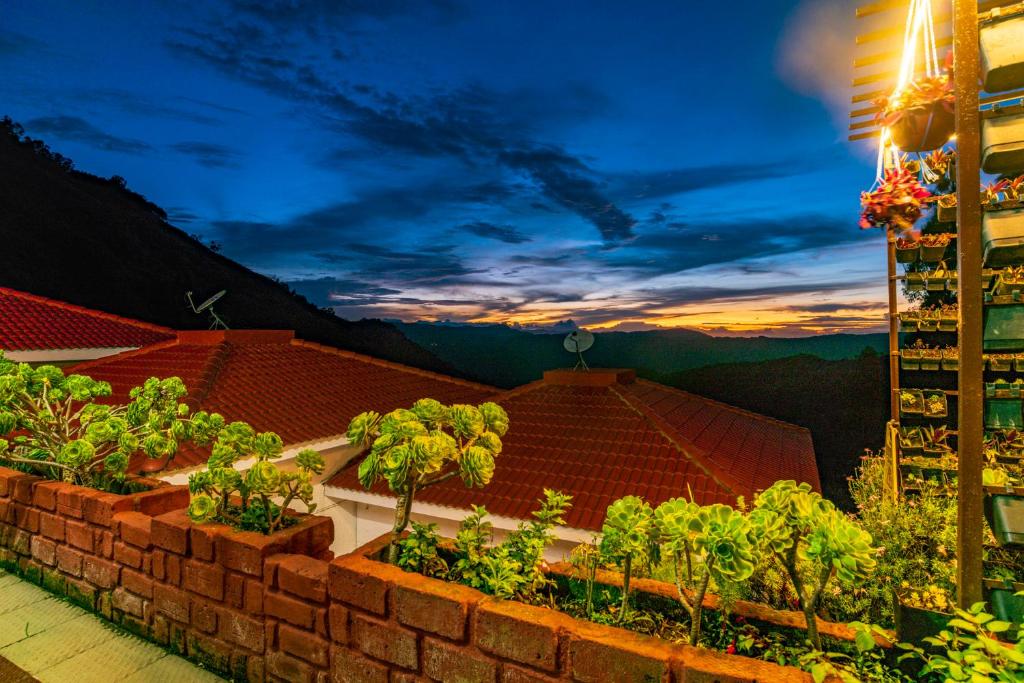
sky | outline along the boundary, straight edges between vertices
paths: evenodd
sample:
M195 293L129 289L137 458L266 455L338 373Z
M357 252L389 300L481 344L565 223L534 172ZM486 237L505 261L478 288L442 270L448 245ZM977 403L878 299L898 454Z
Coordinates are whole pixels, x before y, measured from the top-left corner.
M795 335L886 330L883 236L857 229L859 192L872 183L873 151L846 142L844 106L852 61L853 5L842 0L761 0L757 2L416 0L224 0L203 2L6 0L0 27L0 110L91 174L124 176L131 188L167 209L170 223L221 247L222 253L262 273L278 277L319 305L333 307L340 316L546 325L569 319L595 330L686 326L721 335Z

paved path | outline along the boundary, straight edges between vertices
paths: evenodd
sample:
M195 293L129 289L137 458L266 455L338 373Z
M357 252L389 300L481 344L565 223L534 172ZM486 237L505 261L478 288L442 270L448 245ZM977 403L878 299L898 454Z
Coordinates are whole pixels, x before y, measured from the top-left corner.
M142 639L117 631L94 614L56 598L37 586L0 570L0 656L42 683L111 683L177 683L181 682L214 683L222 679ZM0 665L0 677L5 670Z

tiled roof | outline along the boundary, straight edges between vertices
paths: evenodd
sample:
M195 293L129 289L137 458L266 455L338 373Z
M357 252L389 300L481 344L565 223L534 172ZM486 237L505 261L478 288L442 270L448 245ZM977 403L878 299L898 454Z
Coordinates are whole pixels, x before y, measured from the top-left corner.
M223 414L229 420L246 421L259 431L275 431L290 446L343 435L351 418L365 410L385 412L412 404L418 398L431 397L443 402L481 403L498 392L493 388L353 353L294 339L291 331L256 331L230 330L207 332L179 332L176 340L74 366L73 370L111 383L115 401L125 401L129 390L151 377L180 376L189 390L188 402L194 408ZM205 461L206 453L198 448L181 451L172 462L172 469L188 468Z
M68 349L140 347L173 338L175 333L170 329L6 288L0 287L0 349L11 351L59 350Z
M547 372L544 379L496 397L509 414L510 428L491 483L482 489L466 489L457 478L420 491L416 500L462 509L481 504L494 514L527 519L546 487L572 494L575 502L566 519L569 527L599 530L608 504L625 495L640 495L655 506L672 497L692 495L700 504L733 503L740 494L748 499L778 479L802 479L820 490L810 433L805 429L650 382L636 381L633 371L594 370L589 373ZM330 480L328 486L360 490L356 470L358 457ZM387 494L386 488L379 484L372 492Z

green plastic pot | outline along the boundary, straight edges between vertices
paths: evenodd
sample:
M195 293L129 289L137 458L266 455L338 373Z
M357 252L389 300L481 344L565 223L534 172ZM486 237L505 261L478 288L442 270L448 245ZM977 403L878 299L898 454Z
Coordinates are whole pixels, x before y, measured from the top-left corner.
M895 255L897 263L913 263L918 259L920 252L919 246L915 246L908 248L896 248Z
M958 328L958 321L956 317L948 317L946 318L940 318L938 322L938 331L949 332L955 332Z
M1003 92L1024 87L1024 16L1016 15L983 24L980 28L980 53L984 78L984 91L991 93Z
M1011 428L1018 429L1024 426L1024 420L1022 420L1022 402L1020 398L1010 399L986 398L985 403L985 426L990 429L1001 428L1007 429Z
M1011 494L987 494L984 501L984 510L986 519L999 545L1015 547L1024 547L1024 497Z
M934 332L938 330L939 320L935 318L921 318L918 323L918 329L922 332Z
M946 245L920 246L920 260L926 263L937 263L942 261L948 246L948 242Z
M908 356L901 353L901 368L904 370L920 370L920 356L918 355Z
M927 291L937 292L946 291L947 281L946 275L941 277L931 277L926 279L926 287Z
M937 222L944 223L951 223L956 221L957 215L957 208L956 204L949 206L945 206L941 203L937 203L936 218Z
M985 318L983 347L985 351L1008 351L1024 349L1024 305L1014 304L1006 306L992 306L985 309Z
M1007 108L1006 112L984 118L982 122L982 169L987 173L995 175L1004 174L1015 176L1024 170L1024 113L1018 108Z
M908 291L923 291L925 288L924 274L920 272L915 272L907 274L906 286Z
M982 240L984 259L985 264L993 267L1015 265L1024 260L1024 209L1017 209L990 211L985 212L982 223Z
M954 372L958 371L959 367L959 362L958 358L943 358L942 363L942 370Z
M988 601L991 611L998 619L1015 624L1024 623L1024 597L1017 597L1012 587L1002 588L991 587L987 592Z
M953 618L951 614L904 605L898 596L895 602L895 617L897 641L916 644L923 644L924 638L937 636L942 630L947 629L949 620Z

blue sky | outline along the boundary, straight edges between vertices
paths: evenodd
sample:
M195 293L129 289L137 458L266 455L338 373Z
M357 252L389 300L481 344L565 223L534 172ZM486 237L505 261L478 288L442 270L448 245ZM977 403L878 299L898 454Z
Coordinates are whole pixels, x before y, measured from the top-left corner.
M65 2L8 0L0 27L1 111L90 173L125 176L130 187L168 209L171 223L221 245L225 254L261 272L278 276L320 305L333 305L341 316L543 323L569 318L594 327L690 326L722 334L800 334L883 329L884 278L881 237L857 230L858 193L872 181L871 151L846 144L842 107L852 50L852 9L840 0L731 3L411 0L162 2Z

